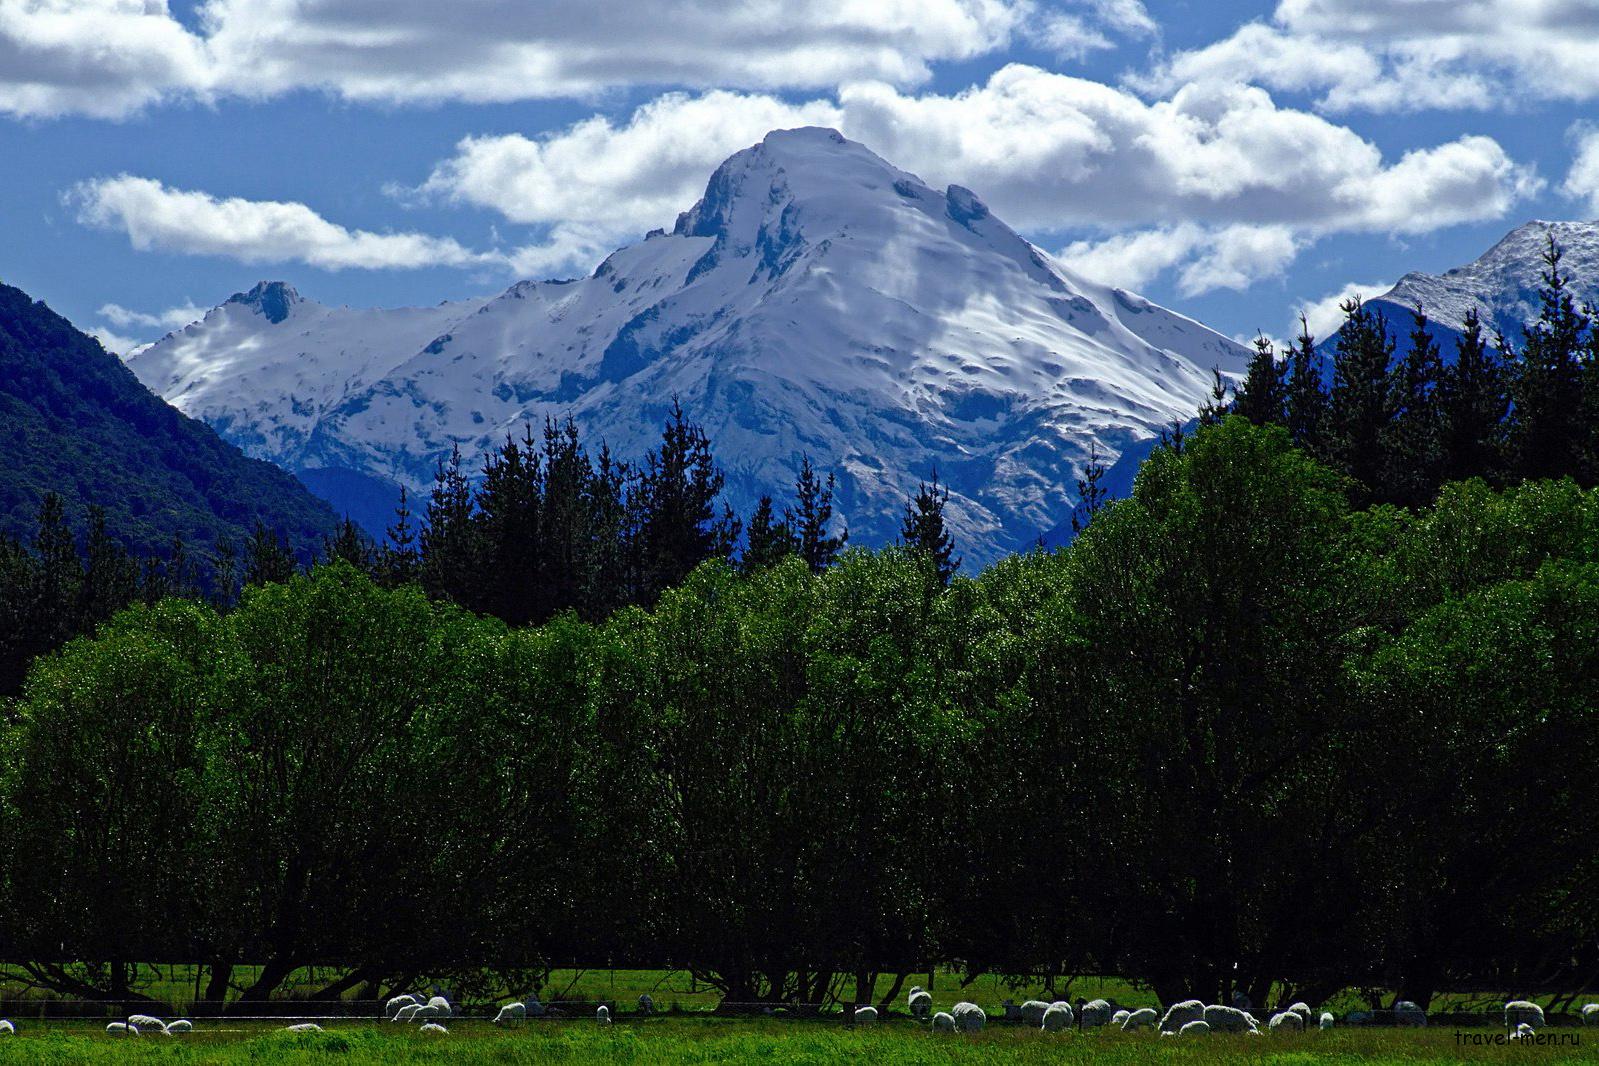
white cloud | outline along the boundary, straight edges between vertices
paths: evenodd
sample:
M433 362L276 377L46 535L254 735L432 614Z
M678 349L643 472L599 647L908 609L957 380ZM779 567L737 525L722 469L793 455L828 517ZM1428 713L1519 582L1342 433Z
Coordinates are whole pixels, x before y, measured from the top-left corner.
M302 203L216 198L203 192L170 188L157 181L125 174L78 184L66 198L77 207L79 220L92 226L123 231L136 249L222 256L248 263L296 261L324 269L400 269L439 266L504 265L503 255L470 251L453 240L414 233L377 233L349 229L328 221Z
M1574 147L1573 162L1560 189L1565 195L1582 203L1585 210L1592 217L1599 218L1599 129L1588 123L1578 123L1570 129L1569 137Z
M1349 299L1357 297L1367 300L1383 295L1392 287L1392 283L1376 282L1362 284L1351 282L1334 291L1317 298L1301 302L1295 309L1292 320L1286 327L1286 336L1297 337L1300 331L1299 315L1305 316L1311 336L1319 340L1330 336L1343 324L1345 316L1341 308Z
M587 0L277 0L208 0L199 7L199 25L192 29L173 16L165 0L0 0L0 110L30 117L77 113L116 118L163 98L268 97L309 87L351 100L480 102L591 96L616 88L643 85L701 88L820 89L863 77L908 86L928 79L931 63L970 59L1005 47L1035 14L1032 0L614 0L600 4Z
M1367 109L1377 111L1505 107L1529 99L1585 101L1599 97L1599 0L1280 0L1269 24L1252 21L1221 41L1175 55L1151 75L1133 81L1147 91L1163 91L1198 80L1246 80L1278 90L1320 94L1317 105L1327 110Z
M0 0L0 112L17 116L48 117L72 113L115 119L169 95L205 95L212 73L203 43L170 15L166 0Z
M120 329L136 326L143 328L173 330L179 329L204 317L206 310L190 303L153 314L129 309L114 303L106 303L97 311L98 315Z
M90 335L97 339L106 351L119 356L125 356L134 349L140 346L141 342L130 337L119 334L103 325L87 330Z
M1499 218L1540 183L1489 137L1469 137L1415 150L1394 161L1353 131L1314 114L1278 106L1265 90L1237 85L1201 84L1148 103L1128 91L1028 66L1011 64L984 83L953 95L909 94L877 81L844 86L834 98L795 103L760 94L726 92L661 96L622 121L596 117L533 139L519 135L467 138L415 193L493 209L512 221L546 228L548 237L515 257L523 272L589 265L617 242L670 222L699 195L714 165L774 127L828 124L936 184L957 183L975 189L1007 222L1038 234L1088 230L1104 235L1063 253L1085 271L1136 286L1173 267L1185 292L1240 286L1281 271L1298 249L1324 235L1345 232L1422 232L1457 223Z

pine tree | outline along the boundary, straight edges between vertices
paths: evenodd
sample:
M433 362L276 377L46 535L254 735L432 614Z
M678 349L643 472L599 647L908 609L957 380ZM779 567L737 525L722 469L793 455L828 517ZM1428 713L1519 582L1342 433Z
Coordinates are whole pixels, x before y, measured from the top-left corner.
M1097 450L1097 442L1091 442L1089 459L1084 468L1083 477L1077 480L1078 502L1073 510L1071 522L1074 535L1079 534L1089 526L1104 504L1107 491L1101 482L1108 471ZM1177 452L1181 452L1183 436L1181 425L1174 423L1172 442L1168 447Z
M1384 315L1370 311L1357 296L1340 306L1347 318L1338 335L1328 416L1328 451L1338 467L1358 483L1357 502L1362 505L1385 495L1384 479L1388 469L1385 443L1394 412L1388 373L1396 343L1389 336Z
M1442 368L1438 346L1428 328L1428 319L1419 304L1412 312L1413 321L1407 354L1391 370L1389 388L1393 419L1388 428L1383 445L1389 468L1377 498L1413 508L1430 502L1438 487L1441 462L1442 434L1438 390Z
M1248 366L1244 382L1237 391L1232 411L1258 425L1283 424L1285 420L1287 396L1286 363L1278 359L1271 341L1262 334L1254 342L1255 349Z
M376 570L376 558L369 539L347 515L340 523L333 535L324 537L321 553L327 562L344 561L364 573L371 574Z
M762 495L749 521L746 547L741 559L741 567L747 573L766 568L799 551L799 544L786 515L780 518L776 514L771 495Z
M439 463L420 536L421 552L421 580L430 595L448 599L469 609L477 606L475 594L479 560L476 548L471 488L462 468L461 449L456 445L448 462Z
M714 505L723 488L724 476L714 461L708 437L700 427L688 421L676 398L659 447L648 455L636 486L639 543L636 554L640 571L635 585L639 601L651 605L661 592L680 583L697 565L713 557L730 557L738 540L741 525L725 506L719 516Z
M590 533L585 553L584 571L587 582L579 609L581 616L590 621L601 621L632 600L632 591L629 585L629 574L637 571L632 564L635 536L631 507L628 500L628 489L634 478L634 472L628 465L616 459L604 444L593 463L586 496Z
M381 550L381 557L379 569L381 582L390 587L396 587L418 580L419 566L417 537L412 521L407 489L402 484L395 512L395 522L386 530L385 543Z
M947 528L944 517L949 495L948 488L939 484L936 467L929 483L920 483L915 497L907 503L901 526L901 540L908 548L925 556L930 562L939 585L946 588L960 566L961 559L954 556L954 541Z
M848 541L847 529L836 536L831 533L835 477L830 472L824 483L817 474L807 454L802 456L801 468L796 481L796 501L794 510L787 520L798 540L798 552L815 573L820 573L831 565Z
M35 614L30 627L42 649L57 647L76 632L78 603L83 581L82 565L66 518L64 501L58 494L51 492L46 494L41 504L32 552L36 561L36 586L32 598Z
M1511 364L1510 393L1513 401L1507 427L1507 455L1513 475L1524 480L1575 476L1582 471L1582 443L1587 433L1579 421L1583 409L1579 355L1589 330L1588 317L1578 310L1561 268L1562 250L1550 232L1545 253L1538 321L1527 329L1523 349Z
M1201 426L1208 426L1218 424L1228 412L1229 406L1227 402L1228 389L1218 367L1212 367L1213 382L1209 397L1201 404L1198 414L1198 421Z
M133 602L138 595L138 566L130 555L109 533L104 509L92 504L88 511L88 532L85 543L83 579L78 607L79 629L87 630L107 619Z
M293 553L285 539L279 534L266 528L264 524L257 520L245 546L244 553L243 584L252 586L290 581L297 569Z
M230 610L237 601L240 582L240 572L238 550L230 539L223 537L218 540L213 550L211 562L211 603L220 611Z
M1505 390L1503 367L1485 340L1479 315L1475 309L1467 311L1454 365L1442 369L1438 390L1440 433L1440 481L1449 482L1475 477L1496 480L1500 473L1501 433L1509 402Z
M529 426L525 426L520 440L509 435L499 449L485 458L483 477L477 488L470 520L475 529L476 563L482 570L475 584L482 594L477 606L516 626L544 618L543 605L555 595L543 580L543 465ZM546 425L547 437L554 427Z
M1288 357L1285 409L1285 421L1293 443L1316 458L1327 458L1327 423L1329 402L1325 386L1323 360L1310 333L1306 317L1302 314L1300 318L1300 332Z

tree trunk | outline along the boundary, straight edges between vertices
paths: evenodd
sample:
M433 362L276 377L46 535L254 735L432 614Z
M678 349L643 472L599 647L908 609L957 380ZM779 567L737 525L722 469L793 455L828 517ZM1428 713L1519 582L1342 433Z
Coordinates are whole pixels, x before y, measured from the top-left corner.
M230 961L216 960L209 964L209 976L202 998L208 1002L223 1002L228 994L233 967Z

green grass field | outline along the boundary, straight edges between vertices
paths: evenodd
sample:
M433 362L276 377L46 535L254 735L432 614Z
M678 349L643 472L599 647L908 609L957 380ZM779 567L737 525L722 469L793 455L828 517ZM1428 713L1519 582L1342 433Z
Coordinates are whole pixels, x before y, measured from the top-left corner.
M574 1063L846 1063L1057 1063L1062 1062L1263 1063L1428 1063L1529 1060L1599 1061L1599 1041L1578 1030L1559 1030L1580 1039L1578 1046L1461 1046L1453 1030L1340 1030L1250 1037L1219 1035L1189 1039L1111 1032L1052 1034L995 1025L976 1035L939 1034L904 1020L852 1033L836 1022L677 1017L600 1027L588 1020L542 1023L504 1032L479 1021L453 1023L449 1036L425 1036L414 1028L365 1023L332 1023L320 1034L293 1034L235 1022L204 1023L194 1033L179 1037L115 1038L87 1025L23 1025L16 1036L0 1038L0 1063L60 1066L103 1063L261 1064L296 1063Z

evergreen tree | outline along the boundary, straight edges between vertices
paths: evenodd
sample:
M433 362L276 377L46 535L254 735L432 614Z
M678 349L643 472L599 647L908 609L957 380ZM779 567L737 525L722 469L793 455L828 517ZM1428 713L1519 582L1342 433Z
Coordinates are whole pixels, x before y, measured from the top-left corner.
M97 505L91 505L88 512L89 526L85 542L84 571L78 610L80 629L90 629L133 602L138 595L138 566L126 550L113 538L108 530L105 511Z
M460 450L457 444L448 462L439 464L420 536L422 584L432 596L448 599L470 609L476 606L475 591L479 560L476 548L471 487L463 471Z
M1283 424L1286 416L1287 390L1287 364L1278 359L1271 341L1262 334L1255 339L1255 351L1250 360L1244 382L1237 392L1232 411L1258 425Z
M797 538L799 554L815 573L820 573L831 565L849 540L847 530L835 536L831 533L835 487L835 477L830 472L824 483L815 470L808 455L802 455L801 468L796 481L796 502L794 510L787 520Z
M1212 369L1213 382L1209 397L1201 404L1198 414L1198 421L1201 426L1217 425L1225 416L1230 408L1227 402L1227 386L1217 366Z
M211 603L220 611L229 610L236 604L240 585L240 571L238 550L230 539L223 537L218 540L213 550L211 564Z
M1084 468L1083 477L1077 480L1078 502L1073 510L1071 522L1074 535L1086 529L1103 506L1107 492L1102 483L1107 470L1099 455L1096 442L1091 442L1089 459ZM1183 438L1182 427L1174 422L1173 433L1168 449L1176 453L1181 453Z
M741 567L747 573L766 568L799 551L799 544L787 516L777 517L771 495L762 495L749 521L746 547L741 560Z
M293 553L286 540L279 534L268 529L258 520L244 549L244 566L242 578L244 584L254 586L287 582L293 577L297 569Z
M1563 253L1551 232L1544 255L1539 320L1527 329L1522 351L1511 365L1510 388L1512 403L1507 429L1507 456L1514 476L1528 480L1578 475L1582 469L1582 443L1588 434L1579 421L1583 409L1579 355L1589 331L1588 317L1577 309L1560 265Z
M1494 480L1500 472L1500 437L1508 406L1502 366L1485 340L1479 315L1474 308L1467 313L1454 364L1441 370L1438 391L1440 434L1440 479L1445 482L1477 477Z
M395 521L386 531L385 543L381 549L380 572L382 583L389 587L396 587L417 580L419 569L418 540L412 521L407 489L402 484L395 512Z
M521 625L546 617L546 604L557 594L545 584L546 569L543 548L544 491L543 462L532 436L531 426L525 426L520 441L508 435L499 450L485 457L483 479L477 487L471 521L476 528L477 560L482 569L476 584L482 594L478 606L512 624ZM547 443L554 428L546 424Z
M584 552L584 573L587 584L583 590L580 614L589 621L601 621L630 601L629 573L636 571L632 564L635 535L627 489L634 476L631 468L614 457L604 444L593 462L586 495L590 534Z
M907 503L901 526L901 540L908 547L929 559L940 587L947 587L960 565L961 560L954 556L954 541L946 526L944 515L949 498L948 488L939 484L936 467L932 473L931 483L920 483L915 497Z
M1394 411L1388 372L1396 343L1389 337L1385 317L1366 308L1358 296L1340 305L1347 318L1338 335L1328 416L1329 452L1339 467L1358 483L1357 503L1361 505L1383 497L1385 476L1388 470L1386 442Z
M65 513L65 506L61 495L51 492L46 494L41 504L32 552L36 561L36 586L32 598L35 614L31 626L40 650L57 647L76 632L78 602L83 582L83 570Z
M1310 333L1306 316L1300 314L1300 332L1288 357L1285 409L1285 423L1294 444L1318 459L1327 455L1327 438L1328 398L1325 386L1323 360Z
M586 573L592 558L593 530L591 488L593 469L581 443L575 423L570 419L559 428L551 421L546 424L544 438L544 478L539 551L541 567L540 582L545 598L536 615L541 619L578 606L593 583Z
M337 527L333 535L324 537L322 548L323 559L327 562L344 561L370 576L376 570L376 556L369 539L347 515Z
M1390 404L1394 413L1384 444L1389 469L1377 498L1412 508L1430 502L1439 484L1442 444L1439 386L1442 368L1438 346L1429 331L1425 313L1419 305L1412 311L1413 321L1408 352L1390 372Z
M741 525L726 506L718 516L714 505L723 488L724 476L714 461L708 437L700 427L688 421L676 398L659 447L648 455L636 486L639 542L636 554L639 569L636 591L640 602L652 605L661 592L680 583L685 576L706 559L730 556L738 540Z

